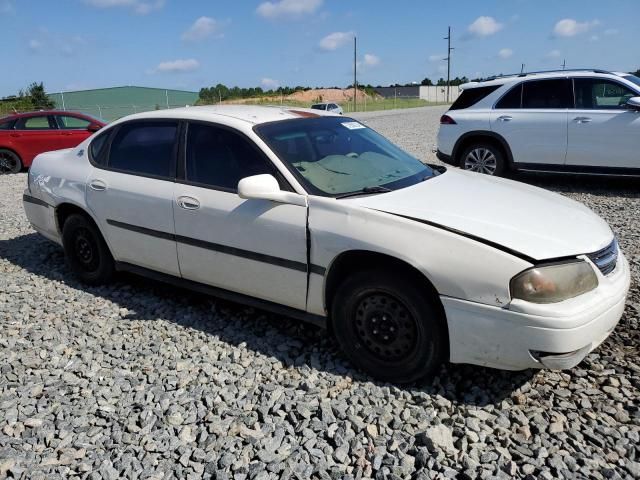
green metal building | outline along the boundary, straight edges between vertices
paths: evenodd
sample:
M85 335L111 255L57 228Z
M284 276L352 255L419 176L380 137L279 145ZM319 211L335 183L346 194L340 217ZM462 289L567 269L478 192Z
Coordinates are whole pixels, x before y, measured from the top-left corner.
M114 120L123 116L138 112L194 105L198 98L198 92L133 86L122 86L109 88L63 92L48 94L55 103L56 108L73 111L79 111L110 121Z

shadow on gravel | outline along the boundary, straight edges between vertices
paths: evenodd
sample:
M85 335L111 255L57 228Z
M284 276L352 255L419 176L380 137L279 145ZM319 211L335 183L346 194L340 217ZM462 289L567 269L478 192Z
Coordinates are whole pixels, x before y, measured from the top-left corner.
M584 193L599 196L634 197L640 196L640 177L615 177L580 175L562 174L528 173L518 173L510 175L511 180L521 181L535 186L558 192L569 193Z
M312 368L359 381L372 381L378 385L401 389L418 398L439 394L455 404L473 406L497 405L534 377L535 371L508 372L466 365L445 364L437 376L418 385L396 387L377 382L351 367L341 356L336 343L323 329L298 321L215 298L130 274L121 274L116 282L108 286L90 287L77 282L65 265L62 249L34 233L0 241L0 258L37 276L64 284L111 302L128 311L122 320L155 320L159 318L212 335L233 346L244 344L247 348L278 360L286 367ZM305 382L301 379L302 389Z

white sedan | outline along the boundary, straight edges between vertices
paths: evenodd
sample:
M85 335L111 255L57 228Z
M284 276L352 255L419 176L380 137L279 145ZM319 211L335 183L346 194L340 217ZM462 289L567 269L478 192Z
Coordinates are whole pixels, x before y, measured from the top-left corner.
M117 270L125 270L327 326L354 364L384 381L411 382L432 373L443 360L509 369L574 367L609 335L621 317L630 281L629 267L608 225L585 206L562 196L516 182L421 163L360 122L324 112L277 107L217 106L149 112L126 117L108 126L75 148L38 155L30 171L23 205L34 229L63 246L70 269L83 281L92 285L109 281Z

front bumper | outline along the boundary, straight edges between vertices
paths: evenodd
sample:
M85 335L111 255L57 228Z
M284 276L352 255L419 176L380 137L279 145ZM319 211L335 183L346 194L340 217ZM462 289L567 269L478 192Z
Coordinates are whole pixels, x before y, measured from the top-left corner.
M438 149L436 149L436 157L443 162L448 164L453 165L453 163L451 155L448 155L444 153Z
M571 368L578 364L593 350L604 341L616 326L623 313L630 282L629 264L621 252L616 270L608 276L600 278L600 285L594 291L560 303L541 306L531 305L536 314L528 312L526 302L503 308L447 297L441 297L448 323L450 343L450 362L455 363L467 363L508 370L521 370L529 368L549 368L556 369Z

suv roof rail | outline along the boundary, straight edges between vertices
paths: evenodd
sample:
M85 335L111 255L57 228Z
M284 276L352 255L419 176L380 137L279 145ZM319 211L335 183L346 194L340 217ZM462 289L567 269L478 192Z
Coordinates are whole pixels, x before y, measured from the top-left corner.
M590 72L602 74L613 74L615 73L605 70L601 69L589 68L578 68L576 69L560 69L546 70L525 72L509 74L505 74L497 75L489 77L482 81L490 81L503 78L516 77L525 77L529 75L543 74L548 73L555 73L586 72Z

